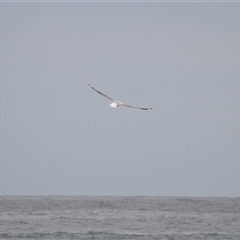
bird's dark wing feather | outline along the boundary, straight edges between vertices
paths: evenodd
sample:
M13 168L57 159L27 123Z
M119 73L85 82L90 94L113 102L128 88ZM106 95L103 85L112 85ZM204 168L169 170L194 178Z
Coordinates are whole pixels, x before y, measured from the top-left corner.
M89 84L88 84L92 89L101 95L105 97L111 101L114 102L115 100L114 99L99 91L93 87Z
M152 110L152 108L150 108L138 107L131 105L122 103L122 104L119 105L129 107L131 108L135 108L143 110Z

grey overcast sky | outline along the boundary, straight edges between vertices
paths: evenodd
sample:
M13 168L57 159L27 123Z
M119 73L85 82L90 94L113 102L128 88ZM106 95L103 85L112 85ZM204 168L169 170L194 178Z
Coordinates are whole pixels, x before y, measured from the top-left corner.
M164 196L219 196L240 197L240 8L240 3L64 3L29 3L0 3L1 58L0 77L1 84L0 103L1 118L0 123L1 132L0 175L0 195L141 195ZM114 109L109 106L110 102L89 88L88 83L112 97L121 101L143 107L152 107L153 111L145 111L121 107Z

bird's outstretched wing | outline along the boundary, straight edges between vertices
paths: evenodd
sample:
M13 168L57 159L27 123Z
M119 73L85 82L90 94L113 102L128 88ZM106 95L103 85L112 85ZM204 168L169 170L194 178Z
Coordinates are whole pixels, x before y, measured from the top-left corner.
M120 106L130 107L131 108L135 108L143 110L152 110L152 108L151 108L137 107L132 105L121 103Z
M111 101L114 102L115 100L114 99L99 91L93 87L89 84L88 84L92 89L101 95L105 97Z

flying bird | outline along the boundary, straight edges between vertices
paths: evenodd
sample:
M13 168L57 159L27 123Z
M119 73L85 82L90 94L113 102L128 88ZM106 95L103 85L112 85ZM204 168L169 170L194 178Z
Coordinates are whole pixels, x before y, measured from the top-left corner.
M99 91L93 87L89 84L88 84L92 89L98 93L112 102L110 105L111 107L116 108L120 106L124 106L126 107L139 109L144 110L152 110L152 108L137 107L135 106L123 103L117 100L114 100L114 99Z

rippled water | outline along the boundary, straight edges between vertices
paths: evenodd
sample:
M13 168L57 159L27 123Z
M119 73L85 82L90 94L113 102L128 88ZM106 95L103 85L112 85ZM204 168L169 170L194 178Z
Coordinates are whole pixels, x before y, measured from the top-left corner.
M56 196L46 197L18 197L0 196L0 238L25 239L179 239L215 239L231 239L240 240L240 198L205 198L171 197L66 197Z

